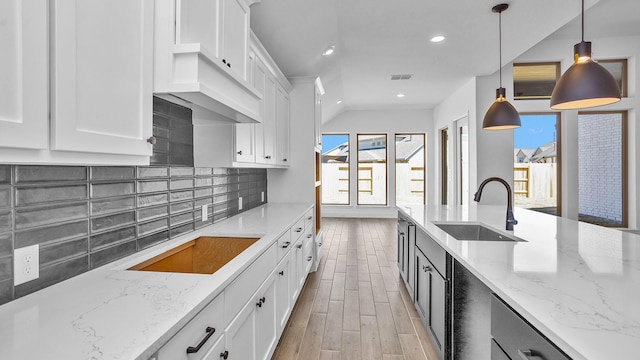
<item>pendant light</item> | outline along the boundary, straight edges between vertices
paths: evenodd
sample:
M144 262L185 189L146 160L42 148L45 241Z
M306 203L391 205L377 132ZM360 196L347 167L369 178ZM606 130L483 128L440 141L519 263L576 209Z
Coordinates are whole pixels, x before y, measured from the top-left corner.
M499 67L500 86L496 91L496 99L485 115L483 122L483 129L488 130L501 130L512 129L520 127L521 125L519 114L515 108L506 100L506 90L502 86L502 61L501 57L502 41L501 18L501 13L508 9L508 4L500 4L493 7L492 11L499 14Z
M562 76L557 82L552 93L550 104L552 109L560 110L588 108L610 104L620 101L621 95L619 87L614 77L604 68L592 60L591 55L591 42L584 42L584 0L582 0L582 38L580 43L574 45L574 63Z

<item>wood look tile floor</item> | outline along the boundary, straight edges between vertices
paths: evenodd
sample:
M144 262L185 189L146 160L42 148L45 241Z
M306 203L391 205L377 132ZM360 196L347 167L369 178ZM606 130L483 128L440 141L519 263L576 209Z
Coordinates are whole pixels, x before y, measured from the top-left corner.
M317 272L310 274L272 358L282 360L347 360L368 359L392 360L437 359L420 319L399 276L397 265L397 232L395 219L323 218L323 255Z

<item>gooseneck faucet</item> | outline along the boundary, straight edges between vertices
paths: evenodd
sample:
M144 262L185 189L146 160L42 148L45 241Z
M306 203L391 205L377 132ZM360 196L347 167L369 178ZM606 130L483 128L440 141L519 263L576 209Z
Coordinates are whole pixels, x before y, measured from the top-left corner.
M489 177L482 182L479 187L477 191L474 195L474 201L480 202L481 197L484 186L488 183L492 181L497 181L503 184L507 190L508 202L507 201L506 224L506 230L513 230L513 226L519 222L514 218L513 212L513 208L512 191L510 186L504 179L497 177Z

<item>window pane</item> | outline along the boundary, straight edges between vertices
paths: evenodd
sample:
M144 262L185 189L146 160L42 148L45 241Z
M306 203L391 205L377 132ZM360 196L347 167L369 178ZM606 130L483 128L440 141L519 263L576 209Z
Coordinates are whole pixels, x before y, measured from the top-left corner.
M580 113L578 117L578 170L579 192L578 196L579 204L579 220L605 226L624 226L623 185L623 177L625 164L623 160L623 113Z
M321 171L322 177L322 204L340 204L349 205L349 134L336 134L334 135L322 134L322 167Z
M560 73L560 63L532 63L527 64L513 64L514 90L514 100L533 99L546 99L550 98L554 87Z
M612 74L618 84L619 88L620 88L622 97L627 97L627 59L621 59L617 60L600 60L597 62Z
M425 204L425 134L395 134L395 141L396 163L396 203L417 204Z
M387 141L387 134L379 134L361 135L357 135L358 145L358 204L387 205L387 151L386 147Z
M441 140L441 179L441 204L446 206L448 199L448 193L449 189L448 184L449 180L448 151L449 146L448 129L446 128L441 130L440 136Z
M557 114L541 114L539 115L520 115L522 127L514 129L514 202L516 206L529 209L557 215L558 211L558 182L557 178L558 170L558 148L556 140Z

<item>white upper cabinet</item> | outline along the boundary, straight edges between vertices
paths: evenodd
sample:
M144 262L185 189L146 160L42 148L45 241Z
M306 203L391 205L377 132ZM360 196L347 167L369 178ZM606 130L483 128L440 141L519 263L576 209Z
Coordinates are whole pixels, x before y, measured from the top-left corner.
M53 16L52 59L52 74L51 149L56 150L151 156L152 149L147 140L152 134L152 77L153 1L149 0L75 0L60 0L54 2Z
M0 147L39 149L48 149L48 22L47 1L2 0L0 4L0 22L2 30L0 38L0 47L2 51L0 58L0 77L2 85L0 87Z
M253 89L248 78L249 7L251 0L156 0L154 45L154 92L158 94L170 94L222 115L227 119L237 122L262 122L258 110L261 94Z
M2 27L0 41L4 54L0 59L0 130L0 162L10 163L71 164L99 164L147 165L153 148L146 140L152 135L153 0L87 0L25 1L7 0L0 3L0 23Z
M290 103L288 93L279 85L276 90L276 155L277 157L276 162L278 165L289 166L290 136Z

